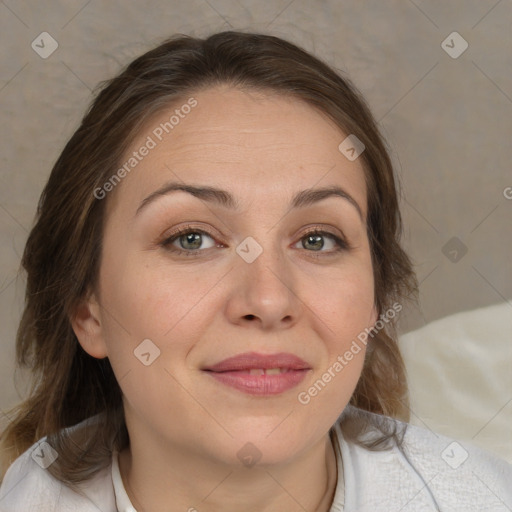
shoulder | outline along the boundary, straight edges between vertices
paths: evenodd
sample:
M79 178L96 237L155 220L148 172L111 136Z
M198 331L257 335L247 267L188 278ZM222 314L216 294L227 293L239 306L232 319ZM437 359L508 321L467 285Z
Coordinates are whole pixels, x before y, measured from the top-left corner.
M442 510L474 511L479 510L512 511L512 465L501 459L467 442L454 440L426 429L406 424L394 419L358 410L350 406L341 418L357 415L369 424L368 439L381 435L378 424L388 431L395 429L403 434L403 443L398 442L396 438L392 438L388 450L375 451L343 438L338 422L336 432L341 439L342 453L348 466L345 477L351 482L359 495L365 486L366 495L389 502L394 499L393 505L403 507L403 512L410 510L424 510L420 507L437 507ZM366 510L363 504L359 503L360 510ZM389 489L395 489L394 493L390 493ZM347 487L347 498L350 491Z
M496 508L491 510L512 510L512 465L504 460L465 441L458 441L419 427L408 425L403 446L404 457L423 477L426 481L431 482L430 486L439 496L446 505L466 510L482 510L492 504Z
M81 494L76 493L55 477L46 469L57 459L58 455L46 441L45 437L35 443L16 459L9 467L0 485L0 512L43 512L47 511L58 512L65 511L96 512L100 510L107 512L116 510L111 473L111 468L104 469L85 482L80 485ZM83 423L71 428L78 428Z

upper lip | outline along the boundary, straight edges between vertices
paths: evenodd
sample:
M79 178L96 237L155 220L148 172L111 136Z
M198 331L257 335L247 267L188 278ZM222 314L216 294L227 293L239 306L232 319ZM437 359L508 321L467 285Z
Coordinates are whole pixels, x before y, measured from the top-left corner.
M215 372L238 371L256 369L269 369L280 368L294 370L310 369L311 367L305 361L291 353L279 353L266 355L253 352L247 352L223 360L211 366L208 366L202 369Z

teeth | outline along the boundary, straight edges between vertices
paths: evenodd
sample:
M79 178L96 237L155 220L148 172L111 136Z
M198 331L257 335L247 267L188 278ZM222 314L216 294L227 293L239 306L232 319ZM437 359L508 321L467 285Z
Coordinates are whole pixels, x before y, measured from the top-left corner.
M273 368L271 369L253 369L249 370L249 374L252 375L265 375L263 374L270 375L278 375L285 372L286 371L285 369L277 368Z

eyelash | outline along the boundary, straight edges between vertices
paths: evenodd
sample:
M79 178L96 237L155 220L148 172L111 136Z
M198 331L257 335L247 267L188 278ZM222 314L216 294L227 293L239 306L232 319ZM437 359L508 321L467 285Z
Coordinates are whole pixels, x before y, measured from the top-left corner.
M185 226L173 233L159 244L165 249L177 255L182 255L190 257L195 257L200 255L204 250L199 249L195 250L189 250L179 249L170 245L178 238L186 234L194 233L208 236L215 240L215 237L210 233L204 230L190 226ZM304 233L299 240L311 235L327 235L335 241L337 248L328 252L324 251L319 251L319 255L314 253L318 251L307 251L312 253L311 256L317 258L336 254L342 251L350 250L351 248L347 241L334 234L333 233L315 228Z

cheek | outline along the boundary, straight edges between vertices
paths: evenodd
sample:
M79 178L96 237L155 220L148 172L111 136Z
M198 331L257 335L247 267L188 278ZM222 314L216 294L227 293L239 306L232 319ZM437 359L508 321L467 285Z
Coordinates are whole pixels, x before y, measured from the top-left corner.
M298 389L296 397L299 409L312 417L322 417L328 423L332 425L351 398L362 372L366 351L365 335L373 325L374 289L373 275L370 264L348 266L324 282L318 281L312 309L319 320L316 324L316 328L323 340L322 347L325 351L320 364L309 382Z
M328 409L334 404L338 404L343 408L348 401L359 379L364 363L367 335L374 322L374 282L371 261L368 254L368 258L355 259L343 266L339 267L337 271L316 280L315 294L311 308L315 314L312 318L318 318L316 329L323 341L324 356L321 365L317 370L314 388L305 391L304 401L298 400L302 404L314 401L310 411Z
M348 337L357 335L360 330L368 326L372 321L372 312L374 305L374 283L372 267L368 257L346 262L338 268L330 270L321 275L317 274L314 280L314 286L309 285L309 290L306 296L310 296L311 306L315 312L325 323L328 328L329 339L334 339L340 342Z
M119 262L105 260L103 282L104 337L112 367L124 391L127 396L139 396L143 389L161 390L163 381L176 392L175 383L163 369L167 368L173 371L183 365L191 348L203 337L212 317L219 311L219 299L212 303L212 297L216 295L214 288L219 279L217 273L190 269L170 268L161 264L148 264L142 256L135 256ZM150 352L150 366L144 366L144 355ZM135 388L131 388L129 382L136 383Z
M132 338L149 337L161 338L169 334L182 322L188 323L188 316L207 294L217 280L214 273L176 267L175 268L159 263L149 265L147 256L136 253L120 263L106 260L103 284L105 305L115 311L118 327L130 332Z
M212 277L199 279L189 272L182 272L178 269L160 268L156 265L149 265L141 257L131 256L122 261L105 258L102 281L102 302L104 336L108 349L108 356L117 379L125 397L136 409L146 411L148 418L155 410L164 415L172 405L183 395L183 389L173 377L174 367L183 364L191 345L199 338L204 327L204 310L199 307L208 291L215 283Z

